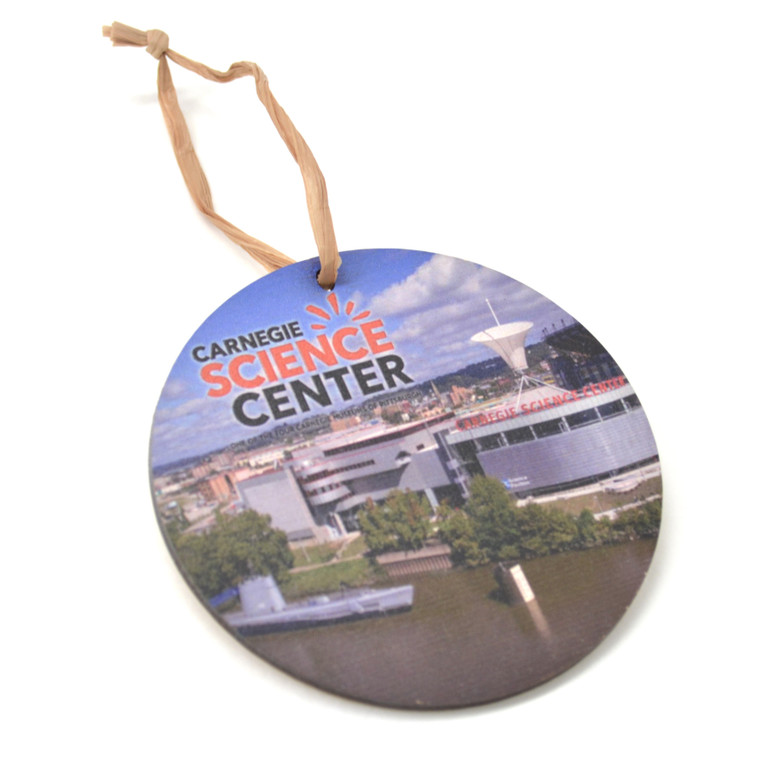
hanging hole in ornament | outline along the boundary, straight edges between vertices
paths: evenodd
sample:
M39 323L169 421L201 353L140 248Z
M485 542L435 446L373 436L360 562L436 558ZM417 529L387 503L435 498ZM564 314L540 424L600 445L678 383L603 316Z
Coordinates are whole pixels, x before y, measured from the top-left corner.
M335 282L328 284L323 284L319 282L319 277L322 269L318 269L316 273L315 278L320 287L325 291L332 292L335 286Z

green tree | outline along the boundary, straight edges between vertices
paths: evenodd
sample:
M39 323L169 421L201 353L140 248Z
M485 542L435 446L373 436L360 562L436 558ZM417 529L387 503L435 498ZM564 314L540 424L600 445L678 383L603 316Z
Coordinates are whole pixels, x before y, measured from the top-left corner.
M483 564L488 561L486 552L480 548L475 537L473 522L464 511L452 509L444 504L438 511L438 538L451 547L451 559L453 563L472 567Z
M609 516L605 515L596 523L595 532L598 544L604 544L613 543L621 539L615 534L614 523L610 520Z
M414 492L407 490L403 492L397 490L390 493L385 505L389 514L392 528L396 536L399 550L407 551L416 550L422 548L426 538L430 535L431 529L430 517L432 511L428 499L424 496L420 497Z
M593 514L590 509L586 508L581 512L576 521L576 525L578 533L577 544L579 548L590 548L596 545L600 541L597 529L597 522Z
M551 553L548 538L551 528L549 512L538 504L530 504L519 511L518 518L520 556L526 558L544 556Z
M183 512L179 509L179 515L170 517L164 524L165 529L172 545L176 544L183 531L189 526L189 523L185 517Z
M572 548L576 545L578 538L577 518L562 510L557 508L547 508L547 519L546 532L544 536L546 544L550 553L557 553L566 551Z
M658 535L661 521L662 509L662 504L660 500L648 502L643 506L636 510L639 514L639 519L637 523L637 531L640 537L654 537Z
M204 596L210 597L222 591L229 586L217 560L217 554L215 542L209 535L186 534L179 537L175 545L181 567L190 577Z
M661 502L659 501L648 502L640 507L619 512L612 524L614 532L617 534L618 540L631 540L638 538L658 536L661 517Z
M370 498L358 515L358 522L368 548L371 554L375 555L394 550L398 545L386 510L377 504Z
M431 530L430 520L431 508L428 499L408 490L403 492L396 490L391 492L385 502L381 505L376 504L372 499L368 499L365 506L358 515L358 520L370 552L374 555L389 551L400 550L407 551L421 549Z
M287 571L293 564L293 556L288 546L286 533L271 527L271 516L249 510L234 516L218 515L215 526L206 534L184 534L176 540L176 548L181 565L205 596L213 596L227 588L238 584L250 576L263 575L272 575L279 581L283 581L287 575Z
M521 537L518 520L519 510L515 507L514 498L499 480L480 476L475 476L470 485L470 497L465 504L464 509L473 522L473 535L479 547L491 561L509 560L519 558Z

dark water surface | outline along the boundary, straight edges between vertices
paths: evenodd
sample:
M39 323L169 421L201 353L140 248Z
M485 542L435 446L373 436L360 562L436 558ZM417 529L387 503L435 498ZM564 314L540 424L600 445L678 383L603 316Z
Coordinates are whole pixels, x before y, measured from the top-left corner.
M593 649L620 618L638 590L651 559L655 541L641 540L623 544L522 562L522 567L536 595L536 602L512 608L498 600L491 568L460 569L399 579L389 585L413 584L416 592L411 612L319 628L249 637L243 640L253 651L289 673L321 687L360 700L394 706L432 708L476 704L503 698L541 683L565 670Z

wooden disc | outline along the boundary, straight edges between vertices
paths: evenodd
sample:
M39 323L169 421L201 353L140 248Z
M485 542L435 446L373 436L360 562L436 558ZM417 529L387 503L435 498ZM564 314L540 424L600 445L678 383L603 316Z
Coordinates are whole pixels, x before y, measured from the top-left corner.
M151 442L151 476L156 510L168 545L184 577L213 616L249 649L297 678L343 696L386 706L424 709L468 706L504 698L540 684L567 669L596 647L628 608L650 564L660 523L661 481L657 448L641 404L620 367L588 330L547 298L503 274L454 258L405 249L345 252L335 289L326 292L316 283L317 259L294 264L251 284L221 306L195 332L172 368L156 410Z

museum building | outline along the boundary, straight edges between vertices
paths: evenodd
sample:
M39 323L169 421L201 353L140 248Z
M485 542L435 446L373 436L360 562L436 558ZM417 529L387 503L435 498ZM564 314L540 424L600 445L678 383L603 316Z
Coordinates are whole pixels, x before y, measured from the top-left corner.
M563 385L550 385L529 376L524 342L533 325L528 321L495 326L473 336L472 340L485 345L502 357L514 372L519 384L516 393L496 406L481 410L479 414L457 420L456 428L446 439L470 477L481 474L500 479L519 499L574 489L645 468L658 462L656 444L641 404L617 365L599 342L578 322L542 336L558 355L549 360L554 375Z
M381 503L393 490L410 491L426 496L433 510L445 499L452 504L460 504L465 493L466 475L445 440L445 434L451 427L454 414L450 412L433 418L390 427L379 423L364 426L351 433L332 434L316 438L312 446L293 452L293 458L284 461L278 470L238 482L237 487L246 507L271 515L274 527L284 530L290 541L314 540L325 541L358 528L357 513L370 499Z
M658 461L656 446L641 404L628 384L621 387L559 406L450 433L447 440L470 477L479 474L497 478L519 498L559 492L594 483L645 467ZM523 397L534 403L536 395L550 400L557 395L534 390Z
M556 493L635 473L642 478L658 473L656 444L641 404L610 355L577 323L542 338L557 349L549 364L567 387L551 384L528 375L524 341L533 324L522 321L489 328L471 338L495 351L514 370L516 391L497 402L455 415L450 411L433 418L391 426L379 422L363 424L352 430L317 436L310 446L294 451L273 470L236 483L246 507L272 516L273 526L285 531L290 541L328 541L358 528L357 514L369 499L381 503L395 489L425 495L434 510L444 499L455 507L468 497L468 481L477 474L497 478L520 499Z

